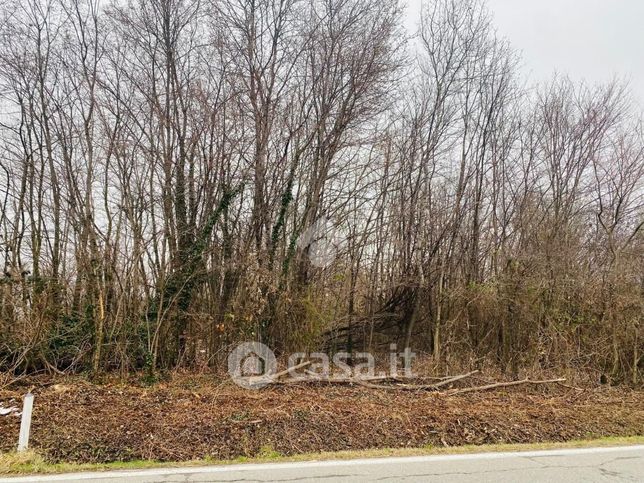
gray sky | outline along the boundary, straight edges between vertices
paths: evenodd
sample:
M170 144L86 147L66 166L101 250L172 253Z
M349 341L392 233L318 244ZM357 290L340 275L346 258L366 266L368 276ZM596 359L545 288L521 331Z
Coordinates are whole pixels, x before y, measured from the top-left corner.
M521 54L523 71L530 81L548 80L556 72L569 75L572 79L593 82L607 81L615 76L628 80L636 102L644 109L644 0L488 0L488 6L493 15L495 24L500 35L508 39L514 48ZM416 24L420 9L421 0L407 0L409 7L408 22L411 27Z

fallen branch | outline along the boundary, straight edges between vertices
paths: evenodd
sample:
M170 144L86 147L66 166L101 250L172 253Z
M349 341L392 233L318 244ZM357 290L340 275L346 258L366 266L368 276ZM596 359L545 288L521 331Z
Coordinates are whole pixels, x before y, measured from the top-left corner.
M406 376L391 375L371 376L353 376L355 377L322 375L305 369L306 376L298 376L287 379L280 379L284 376L291 374L295 371L309 366L312 361L307 361L275 374L262 380L270 385L287 385L309 383L347 384L360 386L372 389L387 390L430 391L437 391L442 387L467 378L481 371L476 370L463 374L442 378L439 382L421 385L417 384L378 384L373 382L391 381L397 382L414 378ZM443 394L450 396L478 391L483 391L526 384L533 384L533 385L565 382L566 378L547 380L532 380L528 379L506 382L499 382L481 386L450 390Z
M575 390L580 392L584 392L585 390L585 389L569 385L565 384L564 385L561 381L557 384L559 385L566 388Z
M313 361L307 361L294 366L290 367L283 371L277 373L271 376L272 381L276 381L282 377L291 373L299 369L307 367L311 365Z
M527 379L515 381L495 383L482 386L473 387L461 389L453 390L444 394L449 396L461 394L478 391L484 391L503 387L507 387L525 384L531 384L536 385L540 384L559 383L567 380L564 378L558 378L560 379L542 380L533 380Z
M16 376L11 376L10 373L0 373L0 390L7 388L23 379L27 377L26 375Z
M475 370L468 373L460 375L455 376L451 376L439 382L433 384L423 385L411 385L413 386L404 385L396 386L399 387L408 389L429 390L435 390L441 387L452 383L469 377L480 372L479 370Z
M412 379L414 376L393 376L389 375L379 376L336 377L319 375L309 371L305 371L309 377L300 377L274 382L280 384L293 384L313 382L321 382L333 384L354 384L373 389L396 390L437 390L441 387L466 378L480 372L476 370L465 374L450 376L434 384L422 385L396 384L392 385L374 384L374 382L391 381L398 381Z
M340 376L332 376L319 374L309 371L304 371L309 377L295 377L288 379L284 379L279 381L275 381L276 384L296 384L303 383L320 382L334 384L358 384L361 382L386 381L399 381L413 379L413 376L394 376L390 375L372 376L358 376L354 377Z
M299 369L309 366L313 362L307 361L302 363L295 366L290 367L285 370L271 375L253 376L243 378L241 379L245 381L251 386L261 385L263 386L275 384L279 384L280 383L279 379L284 376L289 374Z

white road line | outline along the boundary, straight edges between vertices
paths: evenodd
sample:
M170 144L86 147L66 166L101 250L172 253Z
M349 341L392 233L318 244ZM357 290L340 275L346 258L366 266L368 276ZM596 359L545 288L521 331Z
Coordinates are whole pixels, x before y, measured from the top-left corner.
M165 468L142 470L124 470L89 472L23 477L12 477L0 479L0 483L15 483L45 481L68 481L89 480L97 478L152 477L171 475L210 474L246 471L259 471L281 469L296 469L355 466L360 465L401 464L448 461L489 460L520 457L525 458L581 455L596 454L603 454L615 452L644 452L644 445L632 446L564 449L529 451L498 452L467 454L437 455L402 457L369 458L346 460L332 460L282 463L244 464L213 466L204 466Z

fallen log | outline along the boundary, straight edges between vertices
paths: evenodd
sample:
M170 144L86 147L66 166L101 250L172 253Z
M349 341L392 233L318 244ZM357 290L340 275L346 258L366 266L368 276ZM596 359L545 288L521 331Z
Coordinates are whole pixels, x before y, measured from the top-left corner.
M411 379L414 377L398 376L388 376L390 375L378 376L350 377L332 376L320 375L309 371L305 371L308 375L308 377L296 377L274 381L275 384L294 384L319 382L333 384L357 384L360 382L387 381L401 381Z
M436 383L424 385L413 385L409 386L405 385L399 385L398 387L411 389L426 390L435 390L441 387L449 384L469 377L480 372L479 370L475 370L468 373L455 376L451 376Z
M311 365L313 361L305 361L305 362L298 364L298 365L287 368L287 369L277 373L270 376L272 380L276 381L282 377L291 373L299 369L307 367Z
M566 381L565 377L556 379L544 380L534 380L526 379L514 381L494 383L486 385L453 390L445 393L444 394L449 396L461 394L478 391L484 391L503 387L518 386L516 385L531 384L536 385L541 384L558 383Z
M312 362L310 361L306 361L302 363L295 366L290 367L285 370L278 372L274 374L267 374L259 376L252 376L248 377L240 378L240 380L244 381L251 386L264 386L279 383L279 379L284 376L290 374L294 371L309 366Z
M430 384L400 384L401 381L417 378L413 376L388 375L370 376L352 376L354 377L324 375L305 370L306 376L299 376L283 379L282 377L291 374L296 370L304 368L310 365L312 361L307 361L263 379L262 382L272 385L289 385L307 383L343 384L356 385L372 389L387 390L422 391L437 391L442 387L467 378L480 372L476 370L463 374L444 377L440 381ZM545 380L532 380L528 378L522 380L492 383L486 385L450 390L440 394L448 396L463 394L471 392L482 391L527 384L533 385L565 382L565 378ZM375 382L390 381L395 383L390 385L373 383Z
M279 384L293 384L313 382L320 382L334 384L353 384L373 389L396 390L437 390L441 387L466 378L480 372L476 370L468 373L449 377L433 384L422 385L402 384L384 385L386 384L374 384L374 382L391 381L395 382L415 378L411 376L388 375L380 376L344 377L323 376L307 371L308 377L299 377L273 382Z

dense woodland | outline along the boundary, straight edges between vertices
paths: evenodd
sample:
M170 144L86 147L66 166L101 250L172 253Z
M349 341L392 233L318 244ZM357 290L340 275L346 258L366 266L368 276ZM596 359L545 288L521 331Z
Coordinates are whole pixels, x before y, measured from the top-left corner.
M598 86L579 85L561 76L544 85L526 84L518 54L497 34L483 0L433 0L426 2L416 33L403 29L403 9L396 0L0 0L0 264L0 369L9 372L89 372L221 368L232 345L243 340L261 340L282 354L294 350L383 350L394 342L431 356L438 367L492 363L512 376L525 369L577 368L607 374L616 381L639 383L644 369L644 133L642 115L620 81Z

